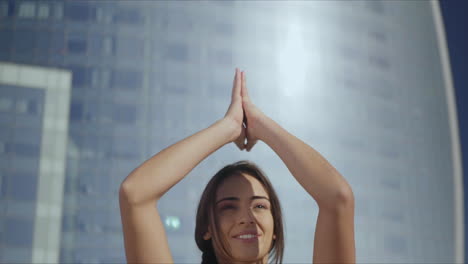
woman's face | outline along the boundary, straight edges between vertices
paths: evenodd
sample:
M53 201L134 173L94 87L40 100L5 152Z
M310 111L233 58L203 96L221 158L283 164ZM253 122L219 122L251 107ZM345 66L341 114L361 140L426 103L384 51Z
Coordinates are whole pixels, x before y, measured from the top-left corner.
M268 253L274 238L274 222L268 195L262 184L255 178L247 174L241 175L234 175L226 179L219 187L216 194L215 214L218 218L219 225L221 230L219 234L225 237L231 249L231 254L235 259L244 261L260 259L268 260Z

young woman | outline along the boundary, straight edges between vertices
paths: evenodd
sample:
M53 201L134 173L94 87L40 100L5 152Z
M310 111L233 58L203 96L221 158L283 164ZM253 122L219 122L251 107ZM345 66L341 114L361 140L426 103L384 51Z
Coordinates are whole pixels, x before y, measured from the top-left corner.
M315 150L293 135L288 132L258 109L252 102L247 91L245 74L236 68L231 103L224 117L208 127L168 147L146 161L130 173L121 185L119 197L126 255L128 263L173 263L163 225L155 205L162 196L204 159L223 146L232 142L236 144L240 150L250 151L258 140L262 140L280 157L295 178L317 203L319 208L314 241L313 256L312 263L355 263L354 218L354 197L350 185L330 163ZM224 167L211 179L202 195L197 213L195 237L198 246L203 253L202 263L266 263L271 259L278 263L282 261L284 242L281 213L279 201L270 183L263 173L255 164L245 161L241 161Z

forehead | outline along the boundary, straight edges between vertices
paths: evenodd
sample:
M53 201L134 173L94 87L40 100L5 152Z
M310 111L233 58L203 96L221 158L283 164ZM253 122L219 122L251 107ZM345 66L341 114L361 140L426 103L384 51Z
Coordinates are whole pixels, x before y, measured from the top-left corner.
M218 188L216 194L216 198L218 199L229 196L238 197L250 197L255 195L258 196L264 196L269 197L266 190L262 184L254 177L244 173L241 175L233 175L224 180Z

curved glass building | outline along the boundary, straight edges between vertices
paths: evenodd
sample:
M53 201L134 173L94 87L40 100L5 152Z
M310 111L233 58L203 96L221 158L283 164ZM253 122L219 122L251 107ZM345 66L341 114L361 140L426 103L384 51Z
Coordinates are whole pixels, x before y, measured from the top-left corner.
M318 151L332 163L351 185L356 199L355 223L356 261L360 263L464 263L464 224L462 174L457 120L443 28L437 2L429 1L206 1L27 1L0 0L0 263L123 263L125 259L118 195L120 184L134 168L169 145L205 128L224 116L229 104L235 66L245 70L252 100L267 115ZM208 180L226 164L243 159L257 163L269 176L281 199L286 234L285 263L311 263L318 206L296 181L281 160L267 145L259 142L250 153L238 151L231 143L206 159L163 197L158 206L168 237L172 254L176 263L196 263L202 260L194 240L195 214L199 197Z

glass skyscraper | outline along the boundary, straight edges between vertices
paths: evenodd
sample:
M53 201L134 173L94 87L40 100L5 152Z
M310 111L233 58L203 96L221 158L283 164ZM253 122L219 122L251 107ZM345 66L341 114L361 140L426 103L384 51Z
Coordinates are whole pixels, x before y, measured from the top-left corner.
M463 196L457 122L444 47L437 1L215 1L203 2L181 1L0 1L0 263L125 263L118 195L120 184L134 168L164 148L210 125L224 116L229 104L235 66L245 70L252 99L263 112L325 156L350 183L356 199L355 232L357 262L426 263L451 263L464 261ZM284 164L268 146L259 142L250 153L238 151L231 143L206 159L163 197L157 205L168 236L172 255L177 263L199 263L202 257L194 242L195 214L199 197L208 180L226 164L243 159L254 161L267 173L277 191L283 208L286 242L284 263L311 263L318 206L292 176Z

